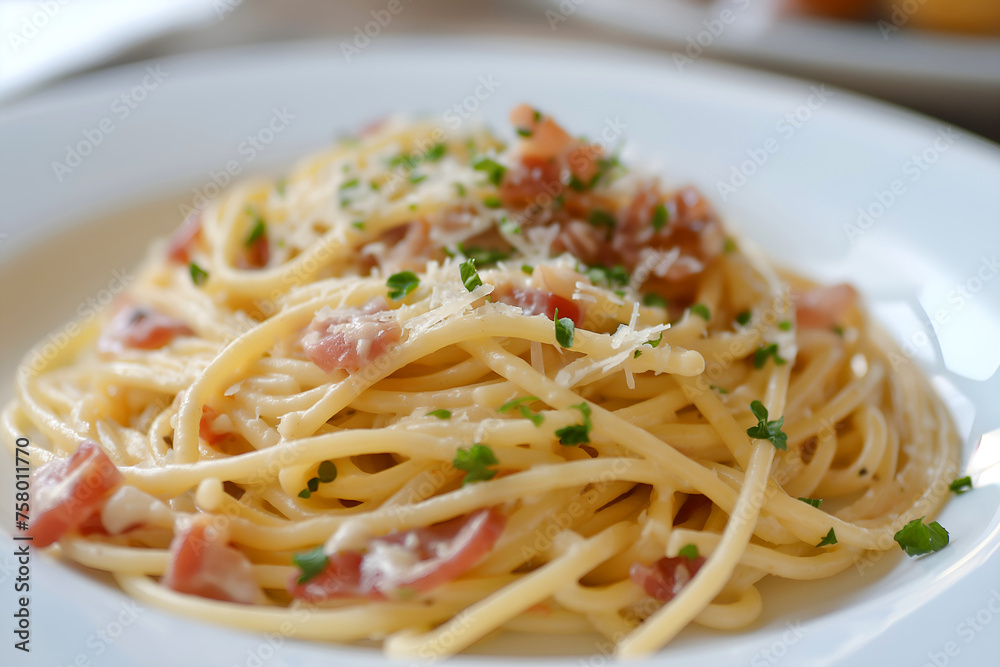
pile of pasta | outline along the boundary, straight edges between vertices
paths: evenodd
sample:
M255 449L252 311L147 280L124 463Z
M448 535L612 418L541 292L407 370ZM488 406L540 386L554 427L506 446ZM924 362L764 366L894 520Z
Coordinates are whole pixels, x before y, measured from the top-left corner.
M284 179L244 183L190 215L172 238L156 243L122 298L58 349L42 344L25 359L2 421L8 443L27 437L33 466L30 536L67 559L110 573L129 595L191 617L300 638L339 641L380 640L387 654L436 658L459 652L497 631L559 634L596 632L614 641L621 657L643 656L663 647L689 624L735 630L758 619L764 604L757 583L769 576L802 581L831 577L874 552L897 548L896 533L940 508L957 469L958 439L945 408L924 378L869 319L849 285L820 287L774 267L728 231L694 187L667 187L658 177L625 167L609 148L572 136L542 112L523 104L512 111L509 144L481 126L454 129L398 118L383 119L300 165Z

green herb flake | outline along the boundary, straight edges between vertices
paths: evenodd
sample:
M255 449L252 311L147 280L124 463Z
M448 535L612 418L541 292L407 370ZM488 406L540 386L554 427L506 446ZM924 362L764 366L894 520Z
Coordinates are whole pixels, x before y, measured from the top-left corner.
M192 281L196 286L200 286L206 282L209 276L209 274L197 264L193 262L189 262L189 271Z
M823 501L822 499L813 499L801 497L797 499L813 507L818 508L820 507Z
M544 416L534 412L525 404L541 400L537 397L529 396L515 399L507 402L498 408L498 412L503 413L513 410L517 410L523 417L530 420L538 428L544 421Z
M446 147L444 143L437 143L427 151L424 157L425 161L435 162L441 159L446 154Z
M336 479L338 472L334 463L329 460L324 460L319 465L317 474L318 478L321 483L328 483L332 482Z
M583 416L583 420L582 424L573 425L562 428L555 431L555 435L559 437L560 444L567 446L576 446L582 444L586 444L590 442L590 433L592 429L591 413L591 407L584 402L577 405L569 406L573 409L579 410Z
M965 476L954 480L949 486L949 490L958 494L962 494L973 489L972 481L970 476Z
M527 275L532 275L534 271L534 267L528 264L521 264L521 271Z
M437 419L446 420L450 419L452 415L451 411L444 409L438 409L427 413L427 417L428 416L436 417Z
M728 394L730 390L714 385L709 385L710 389L716 391L720 394Z
M575 325L572 319L568 318L558 318L558 308L556 308L554 315L555 336L558 343L564 348L571 348L573 344L575 332Z
M617 226L617 222L614 216L609 212L599 209L593 209L590 213L588 219L589 224L596 227L605 227L613 231Z
M775 421L768 421L768 409L758 400L754 400L751 404L751 409L754 415L758 420L758 424L746 430L747 435L753 438L769 440L777 450L787 450L787 435L781 430L784 422L784 416Z
M744 326L749 323L752 317L752 313L748 310L746 310L736 315L735 321L741 326Z
M484 265L493 264L507 259L511 256L509 252L499 250L482 248L477 246L465 246L460 242L457 247L458 251L469 259L473 260L479 265Z
M339 190L341 191L355 187L359 185L360 180L357 177L345 182L339 186Z
M315 493L318 489L320 481L319 477L314 477L309 479L307 483L307 489L311 492Z
M928 554L940 550L949 544L949 534L937 521L927 524L923 523L924 516L908 523L894 535L894 539L908 556L913 557Z
M405 271L394 274L388 278L386 285L390 290L388 294L389 298L393 300L399 300L404 298L415 290L419 285L419 279L412 271Z
M705 304L699 303L692 306L689 308L691 314L696 315L700 317L707 322L711 320L711 316L710 312L708 308Z
M838 325L836 325L832 327L832 331L835 333L839 336L843 337L844 335L844 328Z
M833 528L831 528L827 535L815 546L820 547L834 545L838 544L838 541Z
M499 197L490 195L484 198L482 202L484 206L490 209L497 209L501 207L502 203Z
M324 552L324 546L321 545L311 550L293 555L292 559L294 564L302 571L297 580L299 584L305 584L325 570L329 561L328 557Z
M533 131L529 129L517 128L516 131L519 136L527 138L533 136Z
M496 186L500 185L506 171L506 167L489 158L483 158L473 163L473 169L484 172L491 183Z
M778 328L783 331L790 331L792 327L792 323L788 320L785 320L778 323Z
M643 305L649 307L659 307L666 308L668 304L667 300L663 297L654 293L648 293L643 296Z
M483 284L475 266L475 259L470 259L460 264L460 276L463 284L469 292L473 292L477 288Z
M278 180L275 184L275 189L279 196L284 197L286 193L287 179L283 179Z
M459 197L464 197L468 193L465 187L462 183L456 182L452 185L454 185L456 192Z
M359 231L363 231L365 227L365 221L361 220L357 221L355 221L351 223L350 222L351 226L359 230Z
M753 363L755 369L761 369L766 363L769 357L773 357L776 365L783 365L788 361L778 355L778 345L772 342L770 345L762 346L755 351Z
M653 348L657 348L662 341L663 337L663 331L660 332L658 339L646 341L642 344L651 346Z
M638 359L642 354L642 351L640 350L635 350L633 356L634 359Z
M497 474L497 470L492 470L486 467L500 463L488 446L477 443L467 450L461 448L457 450L452 465L457 469L466 471L462 484L464 485L491 479Z
M724 242L723 250L726 254L738 251L738 245L732 237L727 237Z
M693 544L687 544L678 551L678 555L686 558L690 560L693 560L699 557L699 552L697 546Z
M654 210L651 222L653 227L657 232L663 229L669 221L669 214L664 204L661 203L656 206Z
M418 184L426 179L427 177L426 175L414 173L411 173L408 178L409 182L412 184Z

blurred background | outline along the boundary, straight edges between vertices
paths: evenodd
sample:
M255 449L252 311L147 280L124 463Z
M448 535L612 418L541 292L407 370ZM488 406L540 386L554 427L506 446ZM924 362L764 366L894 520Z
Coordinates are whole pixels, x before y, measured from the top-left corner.
M921 111L1000 142L1000 0L342 0L43 0L42 2L0 2L0 106L66 78L105 67L173 54L288 40L321 38L345 45L383 31L396 36L458 34L504 37L514 40L574 41L652 50L668 55L681 72L703 58L790 74L846 88ZM383 27L379 20L393 1L405 8Z

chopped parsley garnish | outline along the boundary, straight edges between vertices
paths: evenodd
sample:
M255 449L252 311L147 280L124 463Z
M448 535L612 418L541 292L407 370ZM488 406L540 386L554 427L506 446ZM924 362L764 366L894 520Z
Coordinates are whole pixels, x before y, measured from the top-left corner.
M782 365L786 363L785 359L779 356L778 351L778 346L775 342L769 345L760 347L755 351L753 363L756 369L762 368L766 363L769 357L773 356L776 365Z
M450 419L452 414L451 411L444 409L438 409L427 413L427 416L435 417L439 419L444 420Z
M193 262L189 262L189 272L193 283L198 287L207 281L209 274L197 264Z
M710 321L711 317L710 311L706 305L701 303L692 305L689 310L693 315L697 315L707 322Z
M554 315L555 336L557 341L562 347L567 348L572 347L575 333L575 326L573 320L569 318L558 318L558 308L556 308Z
M838 335L842 337L844 336L844 328L838 325L836 325L832 327L832 331Z
M356 177L346 182L345 182L339 186L339 190L343 191L350 188L358 186L360 181L357 177Z
M542 117L542 115L540 111L536 109L533 109L533 116L534 120L536 123L540 121Z
M656 206L654 210L651 222L653 227L657 232L663 229L669 221L669 214L664 204L661 203Z
M800 497L797 499L815 508L819 508L823 501L822 499L813 499Z
M464 197L467 193L465 186L461 183L455 181L454 185L456 192L459 197Z
M838 541L833 528L831 528L827 535L815 546L820 547L832 545L836 545Z
M744 326L751 321L752 315L750 311L746 310L736 315L735 321L741 326Z
M778 328L783 331L788 331L792 329L792 324L790 320L785 320L778 323Z
M589 224L596 227L605 227L613 231L617 226L617 222L614 216L609 212L599 209L593 209L590 213L588 219Z
M496 209L501 207L502 203L498 196L486 196L482 201L483 205L491 209Z
M351 226L359 230L364 230L365 225L365 221L361 220L358 221L355 221L351 223L350 222Z
M501 222L499 226L500 231L505 234L521 234L522 231L521 226L514 221L504 218Z
M411 173L408 178L409 182L412 184L418 184L427 178L427 176L423 174Z
M286 192L287 179L283 179L278 180L275 184L275 189L280 196L284 197Z
M540 426L544 421L544 416L533 412L526 404L540 400L538 397L530 396L510 400L498 408L498 412L503 413L516 409L524 418L531 420L536 427Z
M486 467L500 463L488 446L476 443L469 450L458 448L452 464L455 468L466 472L462 482L463 486L467 484L490 480L497 474L497 470L492 470Z
M592 284L608 287L623 286L629 284L630 277L622 265L617 265L611 268L600 266L595 266L587 268L586 273Z
M727 237L724 242L723 251L726 253L730 253L734 252L738 250L738 246L734 239L730 237Z
M638 359L642 354L642 351L637 349L637 350L634 351L633 357L634 359Z
M477 264L482 265L491 264L508 259L511 256L509 252L492 249L488 249L475 246L465 246L460 242L457 247L459 251L468 258L476 261Z
M324 552L324 546L321 545L311 550L293 555L292 559L294 564L302 571L297 581L300 585L306 583L318 575L326 569L328 562L328 557Z
M555 435L559 437L560 444L567 446L576 446L582 444L590 443L590 433L592 428L591 415L592 414L590 406L585 402L569 407L579 410L583 416L583 420L582 424L568 426L555 431Z
M317 477L320 483L329 483L334 481L337 476L337 469L334 463L329 460L323 460L318 467Z
M475 266L475 259L470 259L460 264L460 276L464 285L469 292L473 292L475 289L483 284Z
M728 394L729 390L718 386L713 384L714 385L709 385L710 389L716 391L720 394Z
M530 137L533 135L533 131L529 129L517 128L516 131L519 136L524 137Z
M644 341L643 344L648 345L656 349L662 341L663 337L663 331L660 331L659 337L655 341L653 340Z
M568 186L575 191L584 191L594 188L613 168L621 166L616 155L608 158L599 158L596 160L597 170L589 181L583 181L575 175L571 174Z
M254 211L252 214L255 221L253 226L245 241L245 246L249 247L255 244L259 240L265 237L267 233L266 224L261 216Z
M446 151L446 147L444 143L438 143L431 147L426 153L424 157L425 160L434 162L440 160L444 155Z
M924 516L908 523L894 535L894 539L908 556L913 557L931 553L940 550L949 544L949 533L936 521L929 524L923 524Z
M690 560L693 560L699 557L699 554L697 546L693 544L687 544L678 551L678 556L682 556Z
M746 430L746 434L753 438L769 440L777 450L787 450L787 435L781 430L784 422L784 416L776 420L768 421L768 409L758 400L754 400L751 404L751 409L754 415L758 420L758 424Z
M965 476L954 480L949 486L949 490L957 494L961 494L973 489L973 485L970 476Z
M654 293L648 293L643 296L643 305L650 307L661 307L666 308L668 304L667 300L663 297Z
M489 158L482 158L473 164L473 169L486 173L488 179L493 185L498 186L501 184L506 170L506 167Z
M528 275L532 275L534 270L534 267L528 264L522 264L521 269L522 272Z
M390 290L388 294L389 298L393 300L399 300L404 298L415 290L419 285L419 279L412 271L405 271L394 274L388 278L386 285Z

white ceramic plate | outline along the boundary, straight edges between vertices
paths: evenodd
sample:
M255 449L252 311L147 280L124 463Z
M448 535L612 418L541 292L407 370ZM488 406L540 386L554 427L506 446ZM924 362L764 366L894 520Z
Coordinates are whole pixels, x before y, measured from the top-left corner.
M593 138L623 130L631 156L659 164L669 176L701 185L734 225L780 261L824 279L849 279L862 287L871 305L933 376L952 405L966 441L964 463L975 468L980 489L952 500L939 519L952 533L952 545L931 557L911 561L898 552L825 582L765 584L766 609L761 620L740 634L691 629L647 664L749 665L994 665L1000 644L1000 495L997 440L985 441L972 460L980 435L1000 426L996 370L1000 363L1000 291L993 254L1000 244L1000 148L919 117L840 92L744 70L708 66L681 76L666 58L594 47L444 39L394 40L382 35L347 62L339 43L286 45L177 58L99 73L0 109L0 183L4 205L0 266L4 308L2 377L7 379L31 342L60 327L91 299L107 301L150 237L164 233L180 221L179 207L226 178L223 171L262 172L281 166L383 113L402 109L459 121L474 106L499 128L512 104L528 100ZM15 565L12 556L0 557L0 615L4 618L0 665L235 665L386 664L376 651L254 635L138 607L108 584L40 554L32 554L32 653L12 649ZM564 640L517 636L477 646L478 653L532 655L549 665L606 664L607 645L589 637ZM458 657L453 664L505 665L503 658ZM280 132L261 132L277 114L294 115ZM3 466L1 498L11 498L9 466ZM2 527L9 532L12 509L4 501ZM261 149L249 149L248 136L257 136Z

